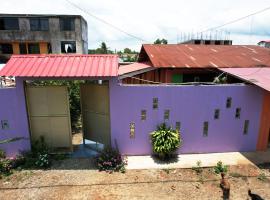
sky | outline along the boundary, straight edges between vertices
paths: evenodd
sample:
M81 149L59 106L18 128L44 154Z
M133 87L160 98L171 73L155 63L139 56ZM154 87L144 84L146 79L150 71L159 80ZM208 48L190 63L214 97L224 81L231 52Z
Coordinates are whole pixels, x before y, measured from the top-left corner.
M226 0L221 1L215 0L168 0L164 1L156 0L135 0L131 1L125 0L27 0L0 0L0 13L29 14L71 14L82 15L86 20L88 24L88 43L89 49L93 49L98 48L103 40L111 50L120 50L128 47L138 51L143 43L152 43L158 38L163 38L167 39L169 43L175 44L188 35L197 35L196 33L211 27L215 27L265 8L270 7L270 0ZM233 40L233 44L256 44L262 40L270 40L270 9L264 12L213 31L204 33L204 37L209 37L228 38ZM123 33L92 17L86 13L67 2L70 1L82 9L98 17L128 33L141 39L140 40Z

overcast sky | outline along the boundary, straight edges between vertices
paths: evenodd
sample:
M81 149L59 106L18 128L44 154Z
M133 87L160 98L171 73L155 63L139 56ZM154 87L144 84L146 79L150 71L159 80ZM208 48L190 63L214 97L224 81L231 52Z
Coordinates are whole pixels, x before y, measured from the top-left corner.
M224 1L210 0L167 0L165 1L151 0L70 0L75 4L93 14L122 29L131 34L143 39L149 43L154 41L157 38L164 38L168 39L169 43L175 43L181 39L181 33L195 33L206 29L210 27L217 26L238 18L252 13L270 6L270 0L228 0ZM65 0L0 0L0 13L33 14L72 14L81 15L88 21L88 40L89 48L97 48L102 41L106 42L109 47L113 50L115 49L119 50L128 47L139 50L142 43L147 43L128 36L93 18L70 4ZM270 39L270 10L265 12L219 29L218 36L222 31L225 38L225 31L230 32L230 39L232 39L234 44L256 44L259 40ZM215 37L216 31L211 34Z

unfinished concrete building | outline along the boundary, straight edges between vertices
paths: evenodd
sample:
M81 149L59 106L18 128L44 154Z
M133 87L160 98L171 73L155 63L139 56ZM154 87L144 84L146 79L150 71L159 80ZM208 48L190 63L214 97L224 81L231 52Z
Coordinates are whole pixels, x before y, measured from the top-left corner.
M12 54L46 54L51 53L55 54L66 53L74 53L78 54L87 53L88 49L88 44L87 23L83 17L79 15L45 15L11 14L0 14L0 63L6 63Z
M232 45L232 40L223 39L225 40L217 39L189 39L191 40L187 40L180 43L181 44L189 44L204 45Z

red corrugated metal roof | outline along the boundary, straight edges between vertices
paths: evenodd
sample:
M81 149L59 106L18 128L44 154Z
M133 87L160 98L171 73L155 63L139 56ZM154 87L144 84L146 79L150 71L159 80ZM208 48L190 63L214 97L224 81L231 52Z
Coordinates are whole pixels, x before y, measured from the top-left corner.
M253 45L204 45L182 44L156 45L150 44L144 44L139 56L139 62L147 60L146 53L154 67L168 67L191 68L214 68L237 67L252 67L265 66L270 67L270 49L257 46Z
M221 70L232 75L240 78L241 79L254 84L268 91L270 91L270 68L266 68L260 67L262 68L220 68L220 70Z
M132 63L134 64L124 65L120 65L118 73L118 75L122 75L130 73L139 71L148 70L148 69L151 70L153 68L150 63Z
M117 76L118 72L118 55L81 55L77 54L67 55L60 54L56 55L43 55L13 55L5 66L0 72L0 76L32 77L108 77Z

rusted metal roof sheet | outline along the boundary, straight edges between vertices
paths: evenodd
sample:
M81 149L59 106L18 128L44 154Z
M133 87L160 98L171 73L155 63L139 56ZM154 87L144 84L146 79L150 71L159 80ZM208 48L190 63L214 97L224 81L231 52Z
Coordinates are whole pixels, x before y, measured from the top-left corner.
M241 79L254 84L268 91L270 91L270 68L265 68L261 67L259 68L220 68L220 70L227 73L237 77Z
M124 65L120 65L118 73L118 75L122 75L131 73L141 71L146 71L151 70L154 68L149 64L151 63L132 63L134 64Z
M262 66L266 67L270 67L270 49L257 46L253 45L204 45L182 44L156 45L150 44L145 44L142 48L139 58L139 62L147 60L145 55L146 53L154 67L163 67L194 68L209 68L246 67L258 67Z
M50 55L13 55L5 66L0 72L0 76L32 77L110 77L117 76L118 72L118 55L81 55L77 54L67 55Z

